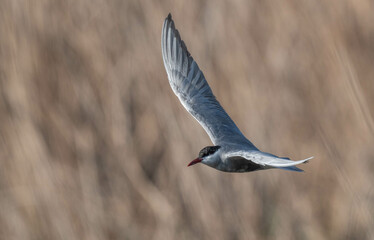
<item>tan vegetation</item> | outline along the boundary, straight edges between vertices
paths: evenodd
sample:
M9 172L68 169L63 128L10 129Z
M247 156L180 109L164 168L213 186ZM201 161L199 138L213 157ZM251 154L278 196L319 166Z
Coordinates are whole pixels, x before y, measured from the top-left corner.
M114 1L49 1L5 0L0 2L0 239L288 239L374 239L374 119L374 3L369 0L349 1L273 0L153 1L120 0ZM259 149L296 160L316 156L309 164L301 166L305 173L272 170L241 174L223 173L202 165L186 166L202 148L212 144L205 132L183 108L169 87L161 56L160 36L163 19L171 12L183 39L208 80L216 96L243 132Z

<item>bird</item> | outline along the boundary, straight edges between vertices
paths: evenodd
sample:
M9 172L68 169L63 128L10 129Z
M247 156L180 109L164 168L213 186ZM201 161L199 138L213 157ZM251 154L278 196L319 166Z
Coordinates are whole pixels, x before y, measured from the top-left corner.
M199 153L198 157L190 162L187 166L190 166L201 163L220 171L227 172L250 172L259 170L274 169L279 169L302 172L303 170L295 166L299 164L308 162L312 157L297 161L293 161L289 158L281 157L268 153L260 151L256 146L245 137L217 100L202 72L188 50L177 29L170 13L169 13L163 24L161 36L161 46L163 61L171 88L184 107L200 124L209 136L214 146L208 146L203 148Z

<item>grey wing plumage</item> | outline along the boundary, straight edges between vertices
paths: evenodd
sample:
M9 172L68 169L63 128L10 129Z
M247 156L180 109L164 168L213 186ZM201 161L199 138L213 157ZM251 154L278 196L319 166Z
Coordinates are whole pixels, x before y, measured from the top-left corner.
M257 149L250 141L246 139L235 124L222 107L213 94L202 72L188 51L178 32L175 27L170 13L165 20L162 31L161 42L163 60L171 87L174 92L188 112L201 124L209 136L212 142L216 145L234 143L246 144L253 149Z
M284 168L294 166L299 164L308 162L310 160L315 157L310 157L302 160L294 161L293 161L288 158L282 158L275 156L275 155L263 152L257 151L247 152L249 151L238 151L236 152L231 152L226 155L227 159L229 159L241 157L247 159L247 160L259 165L266 167L273 167Z

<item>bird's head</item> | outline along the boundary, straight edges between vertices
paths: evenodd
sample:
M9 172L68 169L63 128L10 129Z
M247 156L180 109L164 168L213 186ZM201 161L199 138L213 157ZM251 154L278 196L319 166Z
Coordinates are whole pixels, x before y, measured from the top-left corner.
M199 157L195 159L188 164L188 166L191 166L200 162L205 164L210 165L220 159L219 152L220 146L208 146L204 148L199 152Z

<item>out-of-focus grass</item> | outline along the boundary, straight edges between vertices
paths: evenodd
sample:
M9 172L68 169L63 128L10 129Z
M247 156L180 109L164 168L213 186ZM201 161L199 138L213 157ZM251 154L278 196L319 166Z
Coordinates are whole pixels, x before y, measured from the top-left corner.
M0 239L374 239L373 145L374 129L373 111L374 99L374 6L372 1L300 1L296 0L272 1L144 1L0 1ZM217 97L244 133L261 150L298 160L312 155L316 158L304 166L305 174L273 170L242 174L222 173L202 165L186 168L188 161L194 158L201 148L212 144L205 132L183 108L169 87L160 52L160 33L163 20L170 11L190 51L203 71Z

